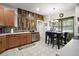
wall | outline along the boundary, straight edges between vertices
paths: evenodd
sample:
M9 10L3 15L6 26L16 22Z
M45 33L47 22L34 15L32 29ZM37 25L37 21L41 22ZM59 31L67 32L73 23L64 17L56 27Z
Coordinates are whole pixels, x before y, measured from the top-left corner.
M75 35L79 35L78 30L79 24L78 20L79 14L79 5L76 5L75 10L75 19L74 23L76 23L74 25L75 29L74 27L75 33Z
M40 20L37 20L37 31L40 32L40 37L43 38L44 38L45 34L44 36L45 33L44 28L45 30L44 25L44 21Z

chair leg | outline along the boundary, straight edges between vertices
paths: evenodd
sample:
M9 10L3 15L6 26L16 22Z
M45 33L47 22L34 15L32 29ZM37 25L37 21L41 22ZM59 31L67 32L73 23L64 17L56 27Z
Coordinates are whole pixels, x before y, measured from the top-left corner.
M54 47L54 38L52 41L52 47Z
M68 43L66 42L66 38L64 38L64 44Z
M50 39L49 37L48 41L48 45L49 45Z
M60 49L59 37L57 40L58 49Z
M61 46L62 44L62 37L61 39Z
M47 34L45 37L45 43L47 43Z

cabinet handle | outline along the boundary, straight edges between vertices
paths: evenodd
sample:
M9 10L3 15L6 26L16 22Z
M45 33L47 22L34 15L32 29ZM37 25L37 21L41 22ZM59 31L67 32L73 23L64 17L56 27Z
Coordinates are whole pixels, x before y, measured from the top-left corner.
M0 41L0 45L2 42L3 41Z

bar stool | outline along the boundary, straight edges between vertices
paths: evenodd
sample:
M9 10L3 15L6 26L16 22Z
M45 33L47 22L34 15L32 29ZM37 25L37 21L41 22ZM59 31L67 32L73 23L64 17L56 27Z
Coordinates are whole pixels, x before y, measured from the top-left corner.
M57 43L58 49L60 49L60 45L63 45L62 44L62 33L57 33ZM61 41L61 44L60 43Z
M55 39L57 35L55 34L57 33L53 32L52 31L51 38L52 47L54 47L55 43Z
M62 39L64 42L64 44L67 44L67 34L69 33L65 32L64 31L62 38Z
M47 43L47 40L49 45L51 38L51 32L47 32L45 33L46 39L45 37L45 43ZM48 36L50 38L47 39Z

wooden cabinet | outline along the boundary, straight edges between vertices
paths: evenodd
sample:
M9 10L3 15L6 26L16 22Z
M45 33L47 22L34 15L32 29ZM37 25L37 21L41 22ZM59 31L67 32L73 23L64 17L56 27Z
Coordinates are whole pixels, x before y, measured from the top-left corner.
M7 41L6 36L0 36L0 53L7 49L8 48L8 44Z
M9 46L9 48L15 47L20 45L20 43L19 34L12 34L14 35L10 35L6 38L8 38Z
M29 29L30 31L35 30L36 30L36 26L37 20L44 20L42 15L37 14L29 11L18 8L20 9L17 10L18 14L18 28L21 30L25 30Z
M1 5L0 8L0 25L2 25L3 27L4 23L4 9Z
M36 34L36 41L39 41L40 39L40 35L38 31Z
M20 34L19 38L21 41L21 45L28 43L27 42L27 36L24 32L24 34Z
M31 43L32 41L32 37L31 33L26 33L27 37L27 43Z
M2 6L0 6L0 26L13 26L14 24L14 20L15 16L14 18L15 14L14 16L15 13L13 12L15 11L10 8L6 8Z
M28 44L32 43L32 34L30 33L23 33L21 34L12 34L8 35L0 36L0 53L7 49L8 49L19 46L26 44ZM35 38L36 36L35 40L38 41L40 40L39 32L37 32Z
M4 14L4 16L5 26L13 26L14 24L14 11L13 10L5 9Z
M44 19L42 15L37 15L37 20L41 20L44 21Z
M0 53L2 50L2 39L0 37Z

